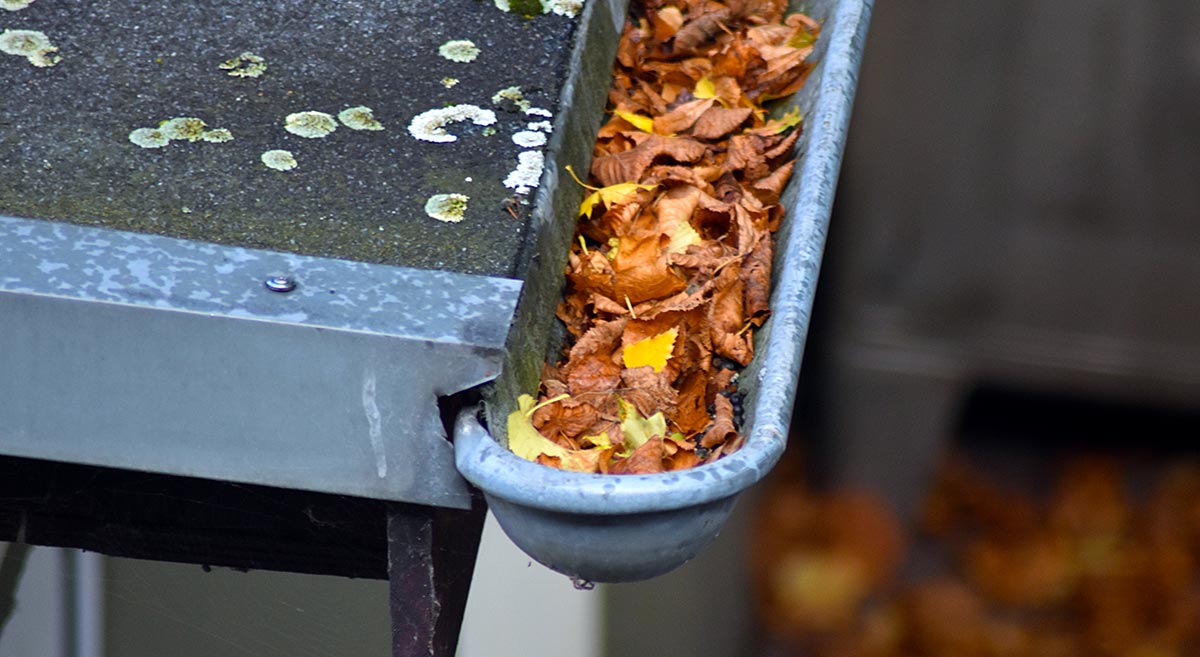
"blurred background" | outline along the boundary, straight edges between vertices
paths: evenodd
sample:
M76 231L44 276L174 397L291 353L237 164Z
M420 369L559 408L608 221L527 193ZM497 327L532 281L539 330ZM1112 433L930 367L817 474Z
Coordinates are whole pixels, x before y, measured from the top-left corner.
M655 581L582 591L524 557L489 523L459 650L462 657L624 657L650 655L701 657L783 657L816 655L1181 657L1200 653L1200 317L1200 3L1168 0L1133 5L1106 0L1012 1L907 0L876 5L805 361L790 450L772 478L746 496L718 543L685 568ZM18 612L0 640L0 657L135 657L155 655L381 655L387 652L386 586L382 583L263 573L205 572L196 567L131 561L35 548L18 596Z

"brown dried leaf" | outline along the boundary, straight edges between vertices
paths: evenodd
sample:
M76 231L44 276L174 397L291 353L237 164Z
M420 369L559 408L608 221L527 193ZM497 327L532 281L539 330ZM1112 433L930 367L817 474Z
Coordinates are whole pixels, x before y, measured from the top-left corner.
M624 318L619 318L609 322L598 323L585 333L570 350L568 360L561 370L568 382L572 396L578 396L586 392L612 391L620 382L621 365L615 360L614 356L620 344L620 337L628 320Z
M743 262L742 271L745 298L744 311L748 320L756 326L761 326L769 314L770 279L772 263L772 241L769 235L763 235L755 247Z
M751 191L759 201L765 204L777 203L781 194L793 171L794 162L790 162L776 169L766 177L753 182L750 187Z
M665 471L663 461L665 454L662 437L654 437L641 445L626 458L612 461L608 469L608 474L645 474L656 473Z
M623 399L637 408L638 412L647 417L674 407L678 400L678 393L669 383L667 372L655 372L649 367L632 368L621 371L621 382L624 389L621 394Z
M765 158L771 162L781 157L789 158L793 156L794 146L800 135L800 130L794 130L781 137L778 135L764 136L764 148L763 153Z
M625 315L629 313L628 307L617 302L605 296L597 294L593 294L588 298L594 312L615 315Z
M684 18L682 13L678 7L671 6L667 6L649 13L654 31L654 38L661 42L666 41L673 37L684 23Z
M709 449L725 443L736 436L737 432L733 422L733 411L731 402L724 395L717 395L714 400L715 414L712 426L706 431L700 441L701 445Z
M584 434L602 418L599 410L587 402L576 398L569 397L552 404L548 404L536 410L532 417L533 424L543 436L555 439L561 435L573 440Z
M717 35L723 33L723 24L731 19L731 11L725 7L704 14L694 19L689 20L675 35L673 43L673 52L677 54L688 53L693 53L706 46L710 45L713 38Z
M699 99L684 103L676 107L669 112L653 119L653 132L662 135L672 135L686 131L694 125L714 104L714 99Z
M698 204L701 189L691 186L673 188L660 196L655 203L654 207L658 220L659 229L664 236L674 236L681 225L690 225L690 219Z
M719 275L709 315L713 345L716 353L743 365L747 365L754 354L749 341L749 333L744 331L744 288L739 263L732 263L724 268Z
M667 413L668 419L675 424L684 435L690 436L704 431L711 420L707 408L707 391L708 373L706 369L695 369L686 376L680 386L678 402L673 411Z
M668 471L673 471L693 468L701 463L701 460L694 451L690 451L680 450L666 459L664 468Z
M723 169L716 167L669 165L655 165L645 171L642 180L647 184L657 184L669 187L675 184L684 184L711 191L710 184L723 174Z
M615 275L610 261L599 250L591 250L587 256L572 253L569 258L567 275L573 290L586 294L594 293L612 298L614 295Z
M767 160L763 152L762 139L756 135L735 135L730 138L724 162L727 168L732 171L745 171L744 178L755 179L763 177L768 173Z
M605 187L626 182L640 180L643 173L658 157L666 157L679 162L693 162L700 159L706 151L706 147L700 143L684 137L669 138L656 135L646 135L646 139L630 150L601 157L593 161L591 169L592 175Z
M702 139L717 139L726 135L738 128L752 115L753 111L749 108L742 108L728 109L721 107L712 107L697 120L692 128L692 136Z

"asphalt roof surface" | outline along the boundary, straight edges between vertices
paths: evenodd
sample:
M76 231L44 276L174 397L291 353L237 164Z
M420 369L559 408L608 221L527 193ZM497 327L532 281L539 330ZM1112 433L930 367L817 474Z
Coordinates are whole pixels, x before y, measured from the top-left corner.
M50 39L63 59L54 67L37 68L20 56L0 54L0 214L116 228L221 243L386 264L502 276L512 275L525 238L531 205L510 205L514 192L503 184L523 149L511 137L542 117L525 115L510 103L492 104L498 90L518 85L532 105L555 112L577 20L552 14L528 18L498 10L490 0L382 1L255 0L74 2L39 0L24 10L0 13L0 30L39 30ZM467 121L448 127L457 143L429 143L410 136L407 125L420 112L463 102L496 112L495 135ZM354 105L371 107L384 131L354 131L343 125L324 138L302 138L283 129L286 115L311 109L333 115ZM195 117L234 135L228 143L173 141L163 148L143 149L128 140L131 131L177 117ZM427 198L442 192L470 196L463 222L444 224L423 211ZM263 57L268 67L260 78L232 78L219 65L247 50ZM475 61L463 64L440 57L438 47L451 39L470 39L482 50ZM275 171L264 166L259 155L270 149L289 149L299 164L293 171Z

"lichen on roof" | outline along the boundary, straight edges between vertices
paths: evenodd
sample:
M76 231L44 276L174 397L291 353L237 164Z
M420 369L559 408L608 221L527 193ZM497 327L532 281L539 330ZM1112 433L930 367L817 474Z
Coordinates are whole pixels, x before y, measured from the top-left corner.
M139 128L130 132L128 136L129 141L142 148L152 149L164 147L168 144L170 140L160 129L154 128Z
M494 0L495 6L505 12L510 12L529 17L545 13L545 7L540 0Z
M467 195L456 193L448 194L435 194L428 199L424 207L426 214L432 218L445 222L456 223L463 220L469 199Z
M201 134L201 140L212 143L225 143L233 140L234 138L230 130L223 128L219 128L205 131Z
M570 17L574 17L581 11L583 4L583 0L543 0L543 5L547 11L560 15Z
M327 113L316 111L303 111L288 115L285 119L285 129L289 132L305 138L322 138L336 130L337 124L333 117Z
M261 154L260 159L264 165L271 169L282 171L288 171L296 168L298 164L293 154L289 150L276 149L274 150L269 150Z
M193 142L203 138L207 124L201 119L193 117L175 117L162 122L159 128L169 140L185 140Z
M265 73L267 66L265 59L261 56L249 51L244 51L236 57L231 58L220 64L218 68L228 71L227 75L234 77L251 78L257 78Z
M374 117L373 111L370 107L362 106L357 106L342 110L338 115L338 119L347 127L354 130L361 130L374 131L383 130L384 126Z
M463 63L468 63L473 61L477 58L481 51L471 40L451 40L442 44L438 49L439 55L448 60Z
M201 119L194 117L176 117L162 121L156 128L138 128L131 131L128 137L131 142L143 148L160 148L167 145L171 141L184 141L195 142L200 140L211 143L221 143L232 141L234 137L228 129L222 128L206 130L207 124Z
M526 194L538 185L544 166L544 154L540 151L523 151L518 154L518 166L504 179L504 186L513 189L518 194Z
M429 110L420 114L413 118L408 127L409 132L414 138L424 141L439 143L448 143L457 141L457 137L447 132L444 126L454 123L469 120L475 125L484 126L490 126L496 123L496 117L494 112L469 104L460 104L448 107Z
M505 101L511 102L519 110L524 112L530 109L532 105L529 101L525 99L522 91L519 86L511 86L498 91L492 96L491 101L494 105L502 106Z
M58 50L43 32L31 30L4 30L0 35L0 52L12 55L23 56L35 67L52 67L61 61L61 56L57 55Z
M15 11L26 8L36 0L0 0L0 9L4 9L10 11Z
M519 146L526 148L540 147L546 144L547 140L545 133L537 131L522 131L515 133L512 137L512 141Z
M503 11L529 16L548 13L553 13L568 17L575 17L583 7L583 0L494 0L495 6Z

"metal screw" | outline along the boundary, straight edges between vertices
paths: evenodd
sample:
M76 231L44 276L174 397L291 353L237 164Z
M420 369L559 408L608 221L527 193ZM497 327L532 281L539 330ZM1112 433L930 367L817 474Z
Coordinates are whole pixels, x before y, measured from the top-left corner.
M293 276L284 274L269 277L264 282L265 287L274 292L284 293L292 291L297 287L297 281Z

